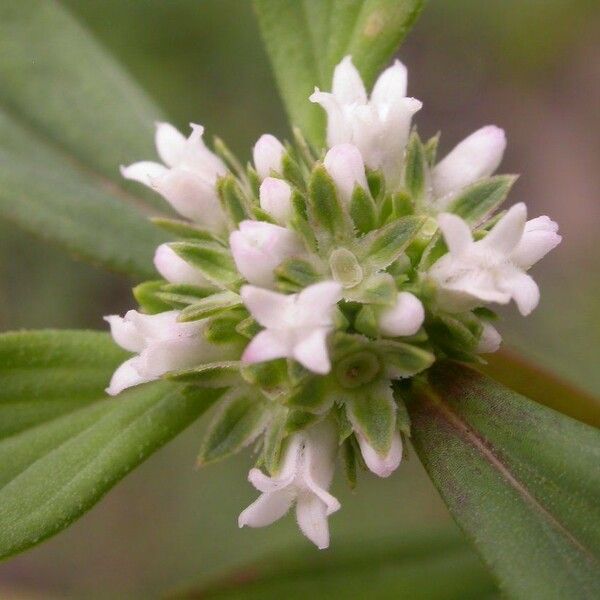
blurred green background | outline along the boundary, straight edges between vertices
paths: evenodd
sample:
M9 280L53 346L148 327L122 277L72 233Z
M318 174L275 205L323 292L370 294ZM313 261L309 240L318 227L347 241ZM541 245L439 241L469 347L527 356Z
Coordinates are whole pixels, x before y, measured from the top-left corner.
M511 200L527 200L532 215L547 213L559 222L565 241L535 272L543 291L540 308L526 321L507 311L503 325L508 343L593 393L600 391L597 347L600 343L598 244L600 181L600 123L598 117L600 93L600 5L594 0L440 0L430 3L399 55L410 68L410 93L425 102L417 121L424 135L443 130L442 152L479 126L493 122L508 130L509 146L502 171L522 173ZM152 598L188 584L209 581L237 567L285 549L307 548L291 517L266 530L237 530L237 514L256 496L245 477L252 458L247 454L200 472L193 469L201 424L196 424L131 475L73 527L39 547L0 566L0 598ZM68 7L121 62L181 128L191 120L205 125L208 135L218 134L246 159L257 136L266 131L285 137L286 123L248 0L66 0ZM0 330L48 327L103 328L102 314L123 312L133 304L127 280L81 264L0 221ZM333 547L395 536L400 542L416 531L452 528L451 519L413 454L390 481L363 475L356 493L349 492L340 480L333 488L344 506L331 520Z

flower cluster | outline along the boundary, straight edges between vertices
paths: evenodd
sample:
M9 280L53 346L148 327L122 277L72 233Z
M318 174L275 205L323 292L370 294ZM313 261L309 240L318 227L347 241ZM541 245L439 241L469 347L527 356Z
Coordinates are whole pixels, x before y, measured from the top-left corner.
M495 352L501 341L490 305L515 302L521 314L528 315L539 302L539 289L527 270L560 242L556 223L544 216L529 220L524 203L498 213L515 178L492 175L501 161L506 143L503 131L494 126L483 127L461 142L442 161L436 161L437 137L423 142L410 122L422 103L406 96L407 71L399 61L382 73L369 96L349 56L336 67L331 94L317 90L309 97L328 112L327 147L322 153L309 145L297 130L293 145L264 134L253 148L253 163L244 168L219 140L213 152L203 143L203 127L194 124L188 139L168 123L157 124L156 147L162 162L138 162L122 169L123 175L155 189L184 219L155 219L175 240L156 249L155 266L161 278L133 289L141 310L107 318L116 343L135 354L115 372L107 392L115 395L128 387L163 377L189 385L221 390L200 453L201 464L216 461L255 443L257 464L248 479L262 495L239 516L239 526L262 527L282 517L294 503L300 530L321 549L329 546L328 516L341 507L328 491L338 455L352 486L359 466L387 478L401 464L403 439L411 433L400 380L416 376L443 356L476 362L480 353Z

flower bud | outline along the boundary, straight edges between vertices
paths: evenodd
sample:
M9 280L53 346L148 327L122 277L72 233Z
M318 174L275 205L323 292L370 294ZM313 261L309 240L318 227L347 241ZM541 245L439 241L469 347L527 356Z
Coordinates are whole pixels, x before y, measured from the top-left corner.
M378 476L384 478L390 476L397 468L400 464L402 457L402 440L398 431L394 432L390 449L386 455L382 457L375 450L360 433L356 433L362 456L368 469Z
M287 182L283 180L271 177L266 177L261 184L259 192L260 202L261 208L267 212L281 225L285 225L292 215L292 211L291 198L292 192L291 188Z
M238 270L249 283L262 287L272 287L274 282L274 269L286 259L303 253L303 245L296 233L283 227L264 222L247 220L239 223L239 230L232 232L229 241L234 260Z
M383 335L391 337L406 336L415 335L423 323L425 315L423 306L420 300L415 296L408 292L400 292L397 297L396 303L393 307L385 309L380 315L379 324L380 331Z
M481 335L476 350L477 353L482 354L495 353L499 348L502 341L502 337L495 327L488 322L484 321Z
M342 200L349 203L354 190L357 185L368 191L368 185L366 180L364 163L360 152L357 147L351 144L338 144L330 149L327 153L324 160L324 166L335 183Z
M256 171L261 179L268 177L273 170L276 173L280 173L282 169L282 158L285 151L284 147L278 139L272 135L268 134L264 134L257 141L253 149L253 159Z
M177 284L186 284L202 286L211 285L198 269L196 269L179 256L168 244L162 244L157 248L154 258L154 265L162 277L170 283Z
M439 198L457 191L482 178L490 176L498 167L502 159L506 145L506 139L504 131L496 126L490 125L478 130L459 143L433 170L433 184L435 195Z

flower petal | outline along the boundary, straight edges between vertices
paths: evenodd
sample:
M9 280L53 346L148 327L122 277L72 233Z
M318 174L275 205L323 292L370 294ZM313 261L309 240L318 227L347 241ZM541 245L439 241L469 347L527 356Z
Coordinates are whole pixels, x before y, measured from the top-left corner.
M393 104L399 101L406 96L408 75L406 66L398 60L395 60L393 65L382 72L375 84L371 96L371 102L377 105Z
M260 204L261 208L271 215L279 225L285 225L292 215L292 208L291 199L292 191L290 186L286 181L271 177L266 177L261 184L259 192Z
M157 249L154 256L154 264L157 270L164 279L173 284L185 284L203 286L211 286L210 282L204 277L200 271L196 269L184 260L167 244L162 244Z
M186 142L185 136L178 131L173 125L165 122L156 123L155 143L158 153L162 161L169 167L174 167L180 164L184 157Z
M440 229L451 254L458 256L462 255L470 246L473 242L471 231L468 225L464 220L457 216L449 213L441 213L437 218Z
M527 215L526 205L523 203L518 203L511 207L508 211L491 230L478 244L484 247L492 249L502 254L507 255L515 248L523 236Z
M455 192L482 178L489 176L497 169L502 159L506 145L506 138L503 130L495 126L490 125L479 129L461 142L434 168L432 176L434 191L438 198Z
M112 336L115 342L124 349L129 351L138 353L142 351L144 347L144 337L134 322L127 318L123 318L118 315L110 315L103 318L108 322L110 326Z
M540 297L539 289L536 283L528 274L515 270L513 277L505 283L507 290L509 290L516 303L520 313L524 316L529 315L538 305Z
M338 144L351 142L353 137L353 130L352 125L346 117L343 108L340 103L333 94L322 92L316 87L315 90L309 98L311 102L321 105L327 114L327 146L332 147Z
M367 93L361 77L353 63L351 56L345 56L342 60L336 67L333 75L332 92L338 101L344 104L365 104L367 101Z
M355 433L358 440L362 456L369 470L378 476L384 478L388 477L399 467L402 457L402 442L400 433L396 431L393 435L391 445L389 450L385 456L379 455L363 436L358 432Z
M318 374L327 374L331 369L331 363L329 357L327 345L327 336L329 332L329 328L321 328L312 330L308 335L303 335L300 340L295 343L293 347L293 357L306 368L311 371Z
M296 513L297 521L300 529L304 535L320 549L326 549L329 545L329 530L327 518L326 506L321 499L311 493L305 493L300 495L297 500Z
M423 323L425 315L424 309L420 300L415 296L408 292L400 292L397 297L396 304L392 307L385 310L381 313L379 320L379 329L382 334L391 337L414 335L420 328Z
M238 524L240 528L246 526L255 528L269 525L281 518L289 511L292 503L292 497L288 494L282 491L270 493L264 493L254 502L249 506L239 515Z
M253 149L253 160L257 173L261 179L268 177L272 172L281 173L282 169L282 160L285 150L283 144L274 136L270 134L264 134L257 141Z
M121 166L120 169L121 174L124 178L139 182L149 187L154 188L157 181L158 181L170 171L160 163L149 161L140 161L127 166Z
M501 345L502 339L501 335L491 323L484 321L481 336L476 349L476 352L482 354L493 353L497 351Z
M525 226L523 236L511 254L511 261L520 268L526 270L530 268L561 242L562 238L558 233L558 225L547 216L541 216L526 222Z
M105 391L110 395L113 396L117 395L125 389L150 381L152 378L145 377L140 374L137 367L140 358L136 356L126 361L119 366L113 374L109 386Z
M278 358L289 357L291 354L291 345L288 341L285 335L277 331L267 329L260 332L252 339L244 351L241 359L243 363L251 364L263 362Z
M291 305L294 301L294 296L289 296L250 285L246 285L241 288L240 294L245 305L257 322L265 327L274 327L272 328L284 327L287 323L286 319Z
M310 285L304 289L297 295L296 302L297 306L312 312L313 316L318 313L324 316L314 321L322 325L327 325L331 323L331 314L329 311L342 299L343 291L342 285L334 281L326 281Z
M343 201L349 204L354 190L357 185L366 190L368 189L364 163L360 152L358 148L352 144L345 143L334 146L327 152L324 161L324 166L335 183L339 193Z

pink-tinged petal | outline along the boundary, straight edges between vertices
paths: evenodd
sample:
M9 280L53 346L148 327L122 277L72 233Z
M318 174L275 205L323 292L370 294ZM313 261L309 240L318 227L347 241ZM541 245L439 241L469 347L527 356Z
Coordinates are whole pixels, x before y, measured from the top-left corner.
M402 64L399 60L395 60L393 65L382 72L375 84L371 96L371 101L377 105L394 104L398 102L406 96L408 75L406 66Z
M246 285L241 288L240 294L245 305L257 322L265 327L280 328L287 326L287 317L290 307L294 300L294 296L290 296L282 294L250 285Z
M120 171L122 176L127 179L139 182L149 187L154 188L157 182L168 173L168 169L159 163L150 161L142 161L126 166L121 166Z
M327 114L327 145L330 147L343 143L351 142L353 137L353 130L352 123L345 117L343 108L333 94L322 92L315 88L315 90L309 98L311 102L321 105Z
M482 354L495 353L499 348L502 341L502 337L495 327L490 322L483 322L483 329L475 352Z
M324 160L324 166L333 180L343 201L349 203L356 185L368 191L364 163L361 154L358 148L352 144L345 143L337 145L331 148L327 153Z
M218 177L225 175L227 172L227 168L221 159L207 148L202 138L205 129L201 125L190 123L192 131L186 142L182 160L178 166L191 171L200 176L211 184L215 184Z
M142 351L144 347L144 337L137 327L136 324L129 319L121 317L117 315L104 316L104 320L108 322L110 326L112 336L115 342L124 349L129 351L138 353Z
M227 224L214 186L200 176L186 169L176 168L171 170L155 183L155 188L173 207L180 214L215 231L222 231Z
M186 140L185 136L178 131L173 125L163 122L156 123L155 143L158 153L162 161L169 167L174 167L180 164L183 159L185 151Z
M250 364L268 361L278 358L288 357L291 353L290 345L286 337L279 332L271 330L263 330L256 335L250 342L244 351L241 359L243 363Z
M293 351L293 357L306 368L311 371L318 374L327 374L331 369L331 364L328 353L327 342L328 328L320 328L312 331L294 344Z
M114 373L112 377L108 388L105 390L107 394L114 396L126 389L146 382L152 380L152 378L145 377L140 374L137 368L139 357L133 357L120 365Z
M538 305L540 297L539 289L535 281L527 274L522 272L516 271L512 277L505 283L505 287L511 294L516 303L520 313L524 316L529 315Z
M285 148L281 142L274 136L270 134L264 134L257 141L253 149L253 160L257 173L261 179L268 177L272 172L281 173L282 169L282 159L285 152Z
M561 242L562 238L558 233L558 224L545 215L531 220L527 221L522 238L521 239L511 254L511 261L521 269L527 270L536 263Z
M154 258L154 264L157 270L164 279L173 284L185 284L203 286L211 286L210 282L203 276L201 272L182 259L176 252L172 250L168 244L162 244L157 248Z
M414 335L420 328L423 323L425 316L424 308L420 300L415 296L408 292L400 292L397 297L396 304L392 307L384 310L381 314L379 320L379 329L382 334L391 337Z
M285 181L271 177L266 177L261 184L259 192L260 202L261 208L271 215L278 224L285 225L292 216L292 208L291 199L292 191L290 185Z
M297 521L300 529L304 535L320 549L326 549L329 545L329 530L327 518L326 505L316 496L308 492L299 496L297 500L296 513Z
M497 169L502 159L506 145L506 138L503 130L495 126L486 126L475 132L457 145L433 170L433 185L436 196L441 197L455 192L482 178L489 176Z
M469 248L473 241L471 231L467 223L459 217L453 214L448 213L444 213L437 216L438 224L451 254L453 255L460 256Z
M167 339L173 335L173 331L177 326L177 321L180 311L173 310L151 315L141 313L135 310L129 310L125 316L125 320L133 324L145 341L145 343L153 339Z
M230 234L229 242L232 255L238 271L248 282L257 286L268 287L272 287L274 283L275 278L273 270L276 265L273 262L262 250L256 246L240 231L235 231Z
M326 324L331 323L331 313L329 311L342 299L343 293L343 289L342 285L334 281L326 281L308 286L297 295L296 305L312 312L327 313L327 317L321 323Z
M280 491L281 492L264 493L253 503L242 512L238 519L238 524L240 528L246 526L255 528L269 525L281 518L289 511L292 503L292 497L287 493Z
M527 211L525 203L518 203L510 208L506 214L500 219L482 241L478 242L481 246L492 249L502 254L507 255L515 248L523 236L525 225L527 218Z
M367 93L361 77L358 71L354 65L350 56L346 56L336 67L333 75L332 92L338 101L344 104L365 104L367 101Z
M357 432L357 437L361 451L362 456L369 470L378 476L384 478L388 477L397 469L401 462L403 449L401 437L398 431L394 433L389 451L385 456L379 455L375 450L361 434Z

